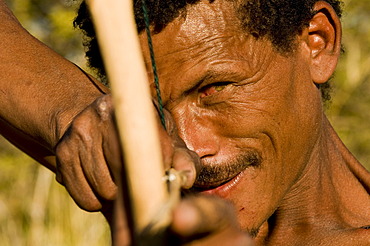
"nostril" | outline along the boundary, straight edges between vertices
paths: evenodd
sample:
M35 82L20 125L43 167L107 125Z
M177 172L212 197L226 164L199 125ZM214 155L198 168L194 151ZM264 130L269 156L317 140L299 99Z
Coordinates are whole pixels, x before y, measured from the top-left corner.
M212 146L206 146L208 147L200 148L199 148L194 151L200 158L201 159L214 156L217 154L217 150L216 148L212 148Z

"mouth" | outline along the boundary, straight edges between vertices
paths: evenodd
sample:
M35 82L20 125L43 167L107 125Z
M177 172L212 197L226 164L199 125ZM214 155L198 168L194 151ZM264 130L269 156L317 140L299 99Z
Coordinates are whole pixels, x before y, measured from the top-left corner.
M228 164L222 164L204 165L194 185L191 189L191 192L201 193L208 194L214 194L222 197L226 197L229 192L240 183L249 168L258 167L261 162L261 157L256 153L250 152L238 157L233 161L229 161Z
M207 185L199 186L195 186L191 189L193 192L207 194L212 194L217 195L223 197L225 197L226 193L232 189L232 188L238 184L244 175L242 174L245 172L240 172L235 175L236 176L231 177L225 181L220 181L217 183L215 183Z

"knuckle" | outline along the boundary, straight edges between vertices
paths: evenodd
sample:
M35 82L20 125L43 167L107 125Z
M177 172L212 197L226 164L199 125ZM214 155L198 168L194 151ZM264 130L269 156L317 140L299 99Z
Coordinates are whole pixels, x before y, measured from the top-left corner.
M115 199L117 196L117 186L113 185L115 186L108 187L110 188L105 189L104 195L104 199L111 201L115 200Z
M72 123L71 125L72 133L83 134L90 126L90 120L86 120L85 117L77 117Z
M67 143L62 143L58 144L55 151L56 159L56 166L58 171L61 171L68 166L71 166L71 163L73 163L74 149L70 147Z
M102 204L96 199L88 199L90 200L78 201L75 200L77 205L82 209L89 212L94 212L98 211L102 209Z
M165 121L166 127L168 134L172 136L172 135L177 134L177 129L172 116L167 110L164 111L165 117Z
M105 96L98 98L95 102L96 107L96 111L101 119L101 120L105 121L111 119L112 112L113 108L112 100L110 96L109 95L105 95Z
M74 148L75 149L79 147L77 146L84 146L88 147L92 142L94 129L91 127L95 124L93 124L91 119L87 119L80 117L74 120L71 125L71 131L70 135L66 144L70 149Z
M57 157L57 158L63 156L61 157L68 158L69 160L70 153L68 145L66 142L61 142L56 146L55 151L55 153Z

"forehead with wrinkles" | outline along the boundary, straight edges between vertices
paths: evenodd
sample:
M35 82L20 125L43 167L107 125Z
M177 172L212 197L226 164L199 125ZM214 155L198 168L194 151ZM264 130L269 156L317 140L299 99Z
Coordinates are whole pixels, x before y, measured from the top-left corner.
M189 45L189 41L192 43L213 41L215 39L228 35L235 35L235 33L241 31L240 22L236 17L234 10L233 4L226 2L218 2L212 4L202 3L189 7L185 16L179 17L168 25L165 29L165 31L154 35L154 39L158 42L158 47L163 48L172 48L162 46L163 43L176 43L176 46L181 46L186 47ZM172 35L168 35L170 32Z
M187 9L187 15L176 19L160 32L152 36L155 53L155 58L158 69L161 88L165 97L173 97L177 98L178 94L172 92L185 92L193 85L192 81L202 80L201 74L206 73L209 75L216 72L222 68L224 75L226 72L233 73L233 69L242 69L252 77L256 72L260 71L261 64L267 55L266 42L257 42L242 30L240 23L235 11L235 5L227 1L217 1L213 3L206 1L192 6ZM150 81L153 81L153 76L151 72L151 64L147 41L145 32L140 35L141 43L147 68L149 72ZM229 69L224 69L226 65Z
M180 64L204 55L211 49L218 49L222 47L227 39L235 35L233 26L227 26L226 22L234 23L235 15L230 11L219 11L220 5L226 4L218 2L213 4L206 4L202 3L192 6L187 9L187 14L177 18L173 21L162 31L152 36L154 46L156 62L163 73L169 65L177 63ZM144 52L145 62L150 69L150 62L146 33L141 33L140 38Z

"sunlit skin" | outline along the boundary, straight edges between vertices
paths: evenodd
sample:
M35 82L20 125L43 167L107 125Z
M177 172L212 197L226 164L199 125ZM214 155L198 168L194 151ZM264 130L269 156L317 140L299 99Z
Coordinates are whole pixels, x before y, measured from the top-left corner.
M333 34L333 29L341 27L337 18L334 28L325 14L320 13L315 16L308 27L297 37L297 47L293 53L285 55L278 53L267 39L255 39L240 28L232 3L219 1L211 4L206 1L188 9L186 18L179 18L170 24L161 32L153 36L154 46L164 105L171 112L178 128L180 137L184 140L187 146L198 154L204 167L210 167L211 175L203 174L208 178L206 183L201 179L195 182L195 190L217 195L231 201L235 206L241 228L254 234L261 230L257 238L277 243L275 236L281 240L280 230L284 230L285 237L300 230L306 231L294 240L301 240L314 231L348 229L353 228L356 232L365 233L360 227L370 223L370 201L366 191L353 175L344 179L342 175L350 175L346 165L360 166L343 146L323 113L320 93L315 84L327 81L335 68L339 52L340 30ZM317 10L328 9L333 13L328 4L316 4ZM144 48L145 59L149 69L150 65L148 50ZM146 47L146 37L141 34L142 47ZM271 237L266 240L267 230ZM329 33L322 33L320 29L324 29ZM350 203L348 196L354 196ZM369 174L363 170L364 177Z
M334 73L341 47L341 30L340 21L330 5L324 2L317 2L314 7L315 15L301 33L297 34L293 51L285 54L278 53L268 39L255 37L240 28L233 1L202 1L188 8L186 17L179 17L153 38L168 132L158 125L165 168L172 167L187 174L187 181L182 187L186 193L201 193L201 196L186 196L174 208L169 228L170 244L195 246L222 245L244 246L252 245L251 238L259 245L370 245L369 225L370 221L370 175L345 147L332 128L323 112L320 93L315 84L325 83ZM64 186L79 207L88 211L102 211L111 225L114 246L132 245L132 229L126 215L128 202L122 172L123 163L118 141L112 100L109 90L34 38L20 25L7 7L4 0L0 0L0 59L0 133L25 152L56 173L56 179ZM145 34L139 34L149 78L153 79Z

